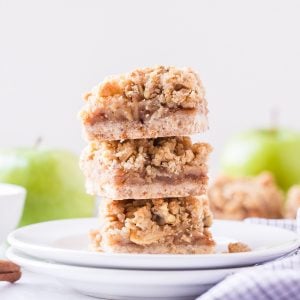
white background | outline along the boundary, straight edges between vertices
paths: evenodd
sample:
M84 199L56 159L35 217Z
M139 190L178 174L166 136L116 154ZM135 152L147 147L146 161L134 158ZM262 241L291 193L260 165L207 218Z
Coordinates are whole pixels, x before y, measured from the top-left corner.
M266 126L270 109L278 107L282 126L299 128L300 72L300 1L257 0L245 1L150 0L106 0L0 0L0 147L31 146L38 136L43 136L45 146L70 148L79 153L85 142L81 141L80 128L76 115L82 104L81 95L109 74L125 72L138 67L160 64L192 67L199 72L206 88L210 111L210 132L197 138L211 142L215 149L212 159L212 169L217 171L219 155L226 140L234 133L248 128Z

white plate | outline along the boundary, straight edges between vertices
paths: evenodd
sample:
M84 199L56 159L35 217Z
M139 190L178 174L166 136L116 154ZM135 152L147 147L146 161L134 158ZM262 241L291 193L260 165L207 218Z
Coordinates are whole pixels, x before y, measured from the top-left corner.
M212 229L213 234L217 242L217 254L195 255L132 254L101 253L93 252L88 250L88 233L90 229L97 228L97 218L91 218L89 219L76 219L46 222L28 226L18 229L9 235L8 241L14 248L18 249L27 254L39 258L71 265L113 268L140 269L193 269L218 268L248 266L254 264L260 263L277 258L295 249L300 245L299 238L294 232L270 226L252 224L235 221L221 221L215 220ZM227 246L231 241L240 241L249 245L254 250L246 253L235 253L229 254L223 253Z
M106 299L189 299L193 299L203 293L225 277L238 271L252 268L239 268L208 270L135 270L113 269L82 267L51 263L33 258L24 254L17 250L10 248L6 254L8 259L18 264L29 271L54 277L64 284L83 294Z

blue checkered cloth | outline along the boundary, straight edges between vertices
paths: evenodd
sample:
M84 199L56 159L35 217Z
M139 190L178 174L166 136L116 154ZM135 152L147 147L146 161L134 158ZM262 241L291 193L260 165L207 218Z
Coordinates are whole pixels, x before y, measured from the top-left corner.
M229 276L204 294L197 298L197 300L216 300L218 299L227 300L295 300L300 299L300 249L299 249L281 258L276 260L253 268L253 269L237 273ZM270 225L288 229L300 233L300 210L298 210L297 220L272 220L253 218L244 221L247 222Z

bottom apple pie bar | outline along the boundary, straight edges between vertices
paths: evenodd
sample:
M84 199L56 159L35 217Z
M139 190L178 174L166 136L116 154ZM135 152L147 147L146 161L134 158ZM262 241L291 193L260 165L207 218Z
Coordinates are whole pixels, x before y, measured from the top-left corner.
M97 251L129 253L162 253L185 254L192 254L213 253L215 244L210 233L209 228L212 222L212 217L206 197L184 197L182 198L167 198L117 201L115 200L103 200L100 206L100 228L91 232L92 249Z

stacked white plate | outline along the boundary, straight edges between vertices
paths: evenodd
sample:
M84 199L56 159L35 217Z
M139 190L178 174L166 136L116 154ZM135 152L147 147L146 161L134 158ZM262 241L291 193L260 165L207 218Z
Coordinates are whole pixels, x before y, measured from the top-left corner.
M270 260L277 259L296 249L300 245L299 238L296 234L290 231L274 227L231 221L221 221L215 220L212 229L213 234L217 243L217 253L202 255L164 255L97 253L88 250L88 231L97 228L97 219L91 218L89 219L74 219L48 222L31 225L18 229L9 235L8 240L11 246L7 252L7 257L29 271L49 275L58 279L63 283L83 294L108 299L193 299L226 277L234 273L252 268L256 265ZM237 241L247 243L253 251L244 253L225 253L228 243Z

